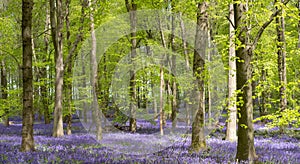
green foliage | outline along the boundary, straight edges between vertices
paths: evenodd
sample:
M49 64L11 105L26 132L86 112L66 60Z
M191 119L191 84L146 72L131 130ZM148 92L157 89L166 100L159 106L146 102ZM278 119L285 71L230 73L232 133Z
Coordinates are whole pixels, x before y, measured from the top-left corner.
M281 112L275 112L275 113L260 117L254 120L254 122L260 121L263 120L269 120L269 123L268 121L267 126L271 128L276 127L284 128L290 126L297 128L300 126L300 109L299 107L295 109L287 109Z

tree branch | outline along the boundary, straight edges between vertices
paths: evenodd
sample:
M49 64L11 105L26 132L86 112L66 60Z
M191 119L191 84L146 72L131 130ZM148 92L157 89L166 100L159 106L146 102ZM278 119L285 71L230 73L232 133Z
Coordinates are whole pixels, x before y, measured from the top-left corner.
M21 68L21 65L17 58L11 53L1 48L0 47L0 51L2 51L12 57L16 62L19 68Z
M233 23L229 18L228 16L225 16L230 23L232 27L234 27L235 30L236 28L236 27Z
M279 13L282 9L278 10L277 8L274 13L270 16L269 20L264 23L260 28L256 36L252 45L252 49L255 49L256 45L257 45L258 41L262 35L264 31L271 23L274 19ZM287 0L283 2L283 5L285 5L291 0Z

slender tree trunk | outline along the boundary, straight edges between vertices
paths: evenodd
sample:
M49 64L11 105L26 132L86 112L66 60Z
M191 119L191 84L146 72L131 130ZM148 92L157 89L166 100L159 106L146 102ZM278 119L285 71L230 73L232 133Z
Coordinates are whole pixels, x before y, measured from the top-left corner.
M164 70L163 66L164 60L166 55L164 53L161 59L160 72L160 114L160 134L163 135L164 135L164 128L163 130L165 120L164 105L164 100L163 102L164 96L165 85L164 76ZM158 20L159 26L159 30L162 43L162 44L165 49L167 48L166 43L165 37L163 32L162 27L161 19L159 16Z
M206 148L206 144L204 132L205 121L204 118L205 118L204 113L205 109L204 100L204 82L203 75L205 67L205 57L207 45L208 33L207 35L208 23L208 16L207 14L208 4L207 2L197 3L198 10L197 13L197 23L195 40L194 57L193 70L195 78L196 76L197 82L197 86L196 86L199 93L198 97L199 105L198 109L196 109L196 113L192 125L192 133L191 150L195 152L199 152L201 150Z
M178 113L177 106L177 93L176 76L176 55L172 54L171 57L171 75L174 75L172 81L172 105L171 103L172 110L171 117L172 123L172 127L173 131L176 127L177 121L177 111ZM171 33L170 40L172 52L175 52L175 17L173 16L171 16ZM173 5L171 0L172 9L173 11Z
M156 121L158 116L158 106L156 97L154 89L154 83L152 79L154 78L151 78L150 83L151 85L151 90L153 98L153 103L154 117L154 121ZM147 55L153 57L153 53L151 52L151 48L148 44L147 42ZM153 38L151 31L149 31L151 30L147 31L147 39L152 40ZM150 74L151 77L153 77L154 76L152 71Z
M33 101L38 102L40 102L40 96L41 98L40 91L40 86L38 85L33 85ZM40 71L38 67L39 66L34 66L33 71L34 75L32 76L34 77L33 80L36 84L37 83L39 82L41 77L40 75ZM38 115L37 120L40 121L42 120L42 111L40 106L38 105L40 104L36 105L35 106L35 102L33 108L34 109L34 113ZM33 55L32 53L33 58L33 62L36 63L37 63L38 59L36 55L35 50L34 36L32 35L32 47Z
M125 4L130 16L130 22L131 36L130 41L131 39L131 62L133 62L135 57L136 57L136 50L137 46L136 33L137 19L136 15L137 5L135 1L133 0L131 0L131 3L128 2L128 0L125 0ZM137 127L136 122L136 101L137 97L136 90L136 84L135 79L136 81L136 76L133 69L130 72L130 94L131 98L130 105L130 130L131 132L135 132Z
M236 90L236 66L235 43L235 39L234 32L235 34L234 27L235 26L234 19L234 15L233 4L230 4L229 11L230 26L229 35L230 33L229 40L229 61L228 90L228 119L226 133L226 140L232 141L236 141L237 140L236 123L237 119L236 96L235 94Z
M267 72L265 68L262 68L261 76L261 80L263 84L262 87L263 89L260 101L259 109L260 113L260 116L265 116L267 113L267 109L266 105L269 97L269 85L265 86L264 83L266 83ZM262 122L264 122L267 120L262 120Z
M65 14L66 14L65 18L66 26L66 31L67 35L66 38L67 42L68 56L66 61L64 65L64 70L68 70L65 73L64 84L65 84L64 88L65 92L65 97L67 104L67 108L68 114L66 115L67 127L66 131L67 135L69 135L73 132L71 132L72 123L73 105L73 101L72 96L73 98L73 92L72 88L73 84L72 80L73 74L73 59L76 53L75 52L78 46L78 45L82 40L83 31L82 33L84 23L85 11L87 4L86 0L81 1L81 13L80 24L76 38L72 45L72 43L70 37L71 37L70 26L69 13L70 15L70 6L71 0L67 0L65 1L66 5L66 9Z
M33 123L34 119L33 112L33 84L32 79L33 81L32 68L32 52L33 54L32 45L31 31L32 29L32 17L33 1L31 0L22 0L22 30L23 52L23 95L22 128L22 138L21 151L31 151L35 150L33 134Z
M64 69L68 70L65 72L64 79L64 84L65 98L67 103L66 105L68 113L65 117L66 117L67 126L66 133L67 135L71 135L72 133L71 129L72 125L72 79L71 81L72 75L72 64L73 62L72 57L71 57ZM72 45L70 38L71 34L70 29L70 22L69 17L70 11L70 4L71 0L67 0L65 1L66 7L65 14L66 32L67 48L69 52L71 48L71 43Z
M50 115L48 106L49 106L48 100L47 83L47 71L46 66L44 66L40 69L41 73L42 84L41 87L41 95L42 103L44 114L44 120L45 124L50 124L51 120L50 119ZM49 34L47 31L44 36L44 44L45 46L44 51L47 56L49 53L49 40L48 36ZM50 10L46 9L46 14L45 27L45 31L48 30L48 29L50 25L50 20L49 11ZM43 62L46 62L47 57L44 57Z
M63 74L64 70L63 63L63 42L62 35L63 21L62 4L62 0L56 0L56 4L55 5L54 0L49 0L50 4L50 14L51 30L55 53L55 96L54 113L53 118L54 116L53 129L53 134L52 132L53 137L60 137L64 135L63 128L63 114L62 112L63 108L62 103L63 99L62 95L63 87Z
M5 104L4 107L4 111L3 122L5 126L9 126L9 113L7 105L8 92L7 92L8 90L7 83L8 85L7 78L6 65L4 60L1 61L1 67L0 65L1 69L1 98L4 104Z
M163 135L164 135L163 125L164 115L164 108L163 110L164 106L163 98L164 90L164 74L163 67L161 64L160 69L160 134Z
M88 113L87 115L88 111L87 103L86 99L87 97L86 93L83 93L83 105L82 103L83 107L82 105L83 119L84 123L87 123L88 121ZM82 73L81 76L83 76L82 82L81 85L82 89L86 89L87 86L86 85L87 82L85 81L87 81L85 75L86 77L85 63L82 61L86 60L84 58L84 54L80 54L82 55L81 58L82 63L81 64L82 68L80 69L82 69ZM84 90L83 92L85 92Z
M182 14L180 11L179 16L179 17L181 32L182 46L185 59L186 65L186 71L190 71L190 62L188 53L187 49L186 36L184 23L182 19ZM185 101L186 117L186 123L188 127L190 124L190 115L189 102L190 100L188 98L190 94L188 90L186 94L187 96L185 97L187 97Z
M91 41L92 45L91 54L91 59L90 57L92 69L91 70L91 80L92 88L93 100L92 105L93 109L95 112L96 130L96 139L100 141L101 139L102 141L102 122L101 124L102 118L101 119L102 114L99 108L97 92L98 83L97 85L98 69L98 67L96 55L97 51L97 44L96 35L94 27L94 11L92 5L93 4L91 0L89 0L89 7L90 7L92 11L90 14L90 18L91 24L90 22L91 36Z
M287 102L286 87L287 83L286 70L286 50L285 31L285 22L283 14L284 11L281 7L281 10L277 17L276 18L276 22L277 40L277 44L278 64L278 69L279 81L280 89L279 87L280 97L280 110L283 111L287 108ZM275 0L275 3L279 2L277 1L279 0ZM281 0L280 0L281 2L283 1Z
M206 126L209 128L211 128L212 122L212 114L211 116L212 110L212 96L211 98L212 82L210 78L209 78L207 82L207 100L208 104L207 106L208 110L207 108L208 118L206 118L208 119L204 118L209 121L208 122ZM208 33L207 34L209 39L208 40L208 47L209 49L207 53L207 59L209 63L211 63L212 45L210 27L209 22L208 24L208 30L207 28ZM208 72L210 72L210 66L208 66ZM205 105L205 102L204 103Z

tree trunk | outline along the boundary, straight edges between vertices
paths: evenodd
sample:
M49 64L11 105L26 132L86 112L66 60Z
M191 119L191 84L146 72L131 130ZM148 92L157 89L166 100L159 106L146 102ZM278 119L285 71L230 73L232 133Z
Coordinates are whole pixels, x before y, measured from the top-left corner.
M252 50L253 47L250 46L249 39L250 31L246 30L249 29L242 20L245 18L244 12L248 12L247 11L248 4L238 3L234 3L234 19L236 28L240 30L240 33L237 33L236 35L243 46L239 46L236 50L236 54L238 58L237 61L237 90L241 90L236 97L242 97L242 99L243 103L238 103L237 108L241 110L238 111L238 139L236 159L240 161L245 160L254 161L256 158L256 154L254 144L254 140L253 117L253 113L252 90L251 80L252 72L252 68L251 64Z
M186 70L187 72L190 71L190 62L188 53L187 49L186 36L184 23L182 19L182 14L180 11L179 16L179 17L181 32L182 46L185 59L186 64L185 67L186 65ZM186 118L186 125L189 126L190 124L190 113L189 104L189 100L188 98L190 94L189 91L187 91L186 96L185 102Z
M235 24L234 21L234 17L233 4L230 4L229 11L229 17L230 21L229 24L230 28L229 33L230 34L229 39L229 61L228 90L228 116L226 134L226 140L233 141L233 142L237 140L236 125L237 118L236 97L235 93L236 91L236 61L235 56L236 58L235 51L235 43L234 28Z
M239 161L247 160L253 162L257 158L254 145L253 113L252 90L251 82L252 76L252 71L251 62L252 54L258 42L264 31L271 23L274 19L282 10L276 9L266 22L261 25L256 35L257 36L250 36L250 32L251 28L245 23L246 16L245 12L249 11L248 10L248 3L241 3L237 0L235 0L234 7L234 16L236 31L236 35L243 46L239 46L236 50L237 60L237 90L239 90L237 97L241 97L242 99L237 101L241 101L244 103L238 103L237 109L241 109L238 112L239 119L238 124L238 139L236 159ZM288 0L283 2L283 5L285 5L290 1ZM254 38L252 43L250 42L250 38Z
M176 55L172 54L171 57L171 74L173 79L172 80L172 105L171 103L172 110L171 117L172 123L172 127L173 131L176 127L177 121L177 111L178 113L177 106L177 93L176 76ZM175 17L173 16L171 16L171 33L170 40L172 52L175 52ZM173 11L173 5L171 0L172 9Z
M71 129L72 125L72 79L71 81L72 75L72 65L73 61L71 56L70 60L66 64L64 68L66 70L64 77L64 84L65 98L67 103L66 105L68 113L65 117L66 117L67 126L66 133L67 135L71 135L72 133ZM72 0L67 0L65 1L66 5L65 15L66 29L66 34L67 48L70 53L71 46L71 42L70 38L71 34L70 29L70 23L69 19L70 9L70 1Z
M91 59L90 57L92 69L91 70L91 78L92 90L93 98L92 105L93 109L95 112L96 130L96 138L98 141L102 140L102 126L101 122L102 120L101 116L102 114L100 110L99 109L98 99L97 92L97 81L98 67L97 60L96 56L97 50L96 36L94 26L94 17L93 13L94 11L93 9L91 0L89 0L89 6L92 11L90 14L90 18L91 24L90 22L91 38L92 47L91 52Z
M263 84L262 87L263 89L260 101L259 109L260 113L260 117L267 115L267 109L266 104L269 102L267 102L270 96L269 86L267 85L268 86L263 85L266 83L267 71L265 68L262 68L261 76L261 80ZM266 123L266 120L263 120L261 121Z
M208 101L207 110L208 116L207 116L208 118L206 119L205 117L204 119L209 120L206 122L208 122L206 126L206 127L211 128L212 122L212 96L211 98L212 94L212 80L209 78L207 82L206 81L207 87L207 103ZM211 33L209 27L210 29L210 25L208 25L208 30L207 28L208 34L207 32L208 36L208 47L209 49L207 53L207 59L209 63L211 63L212 47L213 49L212 44L211 37L212 39ZM208 72L210 72L210 65L208 68ZM204 94L204 98L205 100L205 96ZM204 103L205 105L205 102Z
M33 84L32 79L33 81L32 66L32 52L33 54L32 45L31 31L32 29L32 17L33 1L31 0L23 0L22 3L22 30L23 52L23 95L22 128L22 142L20 151L31 151L35 150L33 134L33 123L34 119L33 112Z
M195 152L198 152L206 148L206 144L204 130L205 123L204 116L205 112L204 97L204 78L203 80L205 65L205 57L207 45L206 46L207 42L208 34L207 36L208 23L207 21L208 17L207 12L208 6L207 2L197 3L198 10L197 13L197 23L195 40L194 55L193 71L197 81L197 86L196 86L199 93L198 97L199 105L198 109L196 109L196 113L192 125L192 133L191 150Z
M51 120L50 119L50 115L48 105L49 105L48 101L47 86L48 86L47 81L47 71L46 66L44 66L40 69L41 73L40 71L42 81L41 90L41 95L42 103L44 114L44 120L45 124L50 124ZM45 47L44 51L47 56L49 53L49 40L48 36L49 34L50 33L46 32L44 38L44 43ZM46 9L46 14L45 27L45 31L48 30L50 24L50 20L49 11L50 10ZM44 57L43 62L46 62L47 57Z
M277 40L277 44L278 64L278 69L279 81L280 89L279 87L280 101L280 110L283 111L287 108L286 87L287 83L286 70L286 50L285 31L285 22L283 14L283 9L281 8L280 12L276 18L276 24ZM277 1L279 0L275 0L275 3L279 2Z
M163 135L164 135L163 124L164 120L163 122L164 118L164 108L163 110L164 106L163 98L164 90L164 74L163 67L161 64L160 69L160 134Z
M165 88L164 74L164 70L163 65L166 54L163 54L162 59L161 57L160 74L160 114L160 134L163 135L164 135L164 131L163 129L165 120L164 105L163 97ZM162 44L163 48L167 49L166 42L162 27L161 19L159 16L158 20L159 26L159 30Z
M131 39L131 62L133 62L135 57L136 57L136 50L137 46L136 35L137 17L136 16L137 5L134 0L131 0L131 3L128 2L128 0L125 0L125 4L130 16L130 22L131 36L130 41ZM135 132L137 127L136 122L136 101L137 97L136 90L136 84L135 79L136 81L136 76L134 72L134 70L130 70L130 94L131 98L130 103L130 130L131 132Z
M72 87L73 83L72 81L73 73L73 59L76 53L75 52L78 46L78 45L82 40L83 31L82 33L84 23L85 11L87 4L86 0L81 1L81 13L80 24L76 38L72 45L72 43L70 37L71 37L70 26L69 13L70 15L70 6L71 0L66 0L66 13L65 11L66 17L65 15L66 23L66 29L67 37L66 35L68 54L67 59L64 65L64 70L68 70L65 73L65 79L64 77L65 83L64 81L65 87L64 85L65 92L65 96L67 104L68 114L66 115L67 127L66 131L67 135L69 135L73 132L71 132L72 123L73 105L73 99L72 101L73 93Z
M87 86L86 87L87 82L86 77L86 72L85 63L83 61L85 60L83 52L81 55L81 59L80 60L82 61L81 66L82 66L81 70L82 68L81 72L82 70L81 76L83 76L81 85L82 89L85 90ZM85 92L84 90L83 97L82 109L83 115L83 122L86 123L88 122L88 111L87 102L86 100L87 96Z
M63 63L63 40L62 35L63 21L62 4L62 0L56 0L56 5L54 4L54 0L50 0L50 14L51 30L55 53L55 95L54 114L53 131L52 133L53 137L60 137L64 135L63 128L63 114L62 109L63 111L62 103L63 99L62 95L63 87L63 74L64 70Z
M2 101L5 105L4 106L4 111L3 122L5 126L9 126L9 116L8 116L9 114L7 100L8 96L8 92L7 92L8 90L7 83L8 85L7 78L6 65L4 60L1 61L1 67L0 65L1 69L1 97Z

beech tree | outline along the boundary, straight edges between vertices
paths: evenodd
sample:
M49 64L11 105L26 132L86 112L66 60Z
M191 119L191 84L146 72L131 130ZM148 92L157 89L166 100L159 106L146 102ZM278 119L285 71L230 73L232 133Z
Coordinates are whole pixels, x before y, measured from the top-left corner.
M246 14L249 8L248 2L242 2L235 0L234 3L234 13L235 29L237 38L239 42L236 42L237 70L237 88L238 92L237 97L241 98L237 106L238 110L238 135L237 150L236 159L239 161L255 161L257 158L254 145L253 113L252 87L251 83L252 75L252 67L251 63L254 50L265 29L266 29L279 13L281 10L276 8L267 21L260 26L258 32L253 36L249 23L247 23ZM287 4L289 0L282 2L283 5Z
M22 138L21 151L31 151L35 150L33 134L33 123L34 119L33 112L33 85L32 78L33 80L32 69L32 56L33 52L32 47L32 40L31 36L32 24L32 18L33 0L22 0L22 32L23 54L23 104L22 119L23 117L22 124Z
M97 43L95 31L94 26L94 19L92 3L93 4L91 0L89 0L89 6L92 12L90 14L90 19L91 41L92 46L91 47L91 59L90 57L91 63L91 77L92 91L92 95L93 99L92 104L93 110L95 111L96 131L96 138L97 140L101 140L102 138L102 125L101 121L102 121L101 117L101 113L99 109L98 99L97 90L98 85L97 82L98 67L96 55L97 49Z
M278 66L279 86L280 86L279 90L280 100L280 110L283 111L287 108L287 102L286 87L287 83L286 66L286 50L285 31L285 23L284 14L283 16L284 11L282 7L277 7L276 5L276 9L281 8L279 13L277 17L276 18L276 22L277 42L277 50L278 60L277 58ZM281 2L282 4L283 0L277 1L279 0L275 0L275 3Z
M130 36L131 48L131 62L133 62L136 55L137 42L136 35L137 17L136 15L137 5L135 1L136 0L131 0L131 2L130 2L127 0L125 0L125 3L128 14L129 12L130 20L130 28L131 32ZM136 100L137 102L136 84L135 79L136 81L134 70L131 70L130 73L130 94L131 98L130 103L130 130L131 132L135 132L137 127L136 122L136 107L137 105Z
M63 19L64 17L62 11L62 0L56 0L56 4L53 0L49 0L50 4L50 16L51 28L52 40L54 48L55 54L55 96L54 113L53 118L54 116L53 129L53 134L52 132L53 137L60 137L64 135L63 128L63 114L62 112L63 108L62 104L63 98L62 99L63 85L63 76L64 72L63 59L63 35L62 31L63 25Z
M232 141L236 141L237 140L236 129L236 124L237 118L236 120L237 115L236 100L235 91L236 93L236 73L235 44L234 28L235 24L234 21L234 17L233 4L230 4L229 7L229 57L229 63L228 82L228 116L226 134L226 140Z
M8 91L7 82L8 84L7 79L7 74L5 62L3 59L1 62L0 68L1 74L1 96L2 102L3 102L5 106L7 106L7 100L8 96L7 89ZM8 113L8 108L9 107L4 107L4 117L3 122L5 126L9 126L9 120L8 116L9 112Z
M191 149L196 152L198 152L201 150L206 148L206 144L204 132L205 120L204 121L205 115L204 92L204 79L205 61L205 57L207 45L208 31L207 32L208 26L208 16L207 12L208 6L208 2L197 3L198 10L197 11L197 23L195 41L194 54L193 69L194 75L196 78L197 82L197 86L196 86L199 93L198 97L199 105L198 109L196 109L196 113L194 117L194 120L192 124L192 134Z

